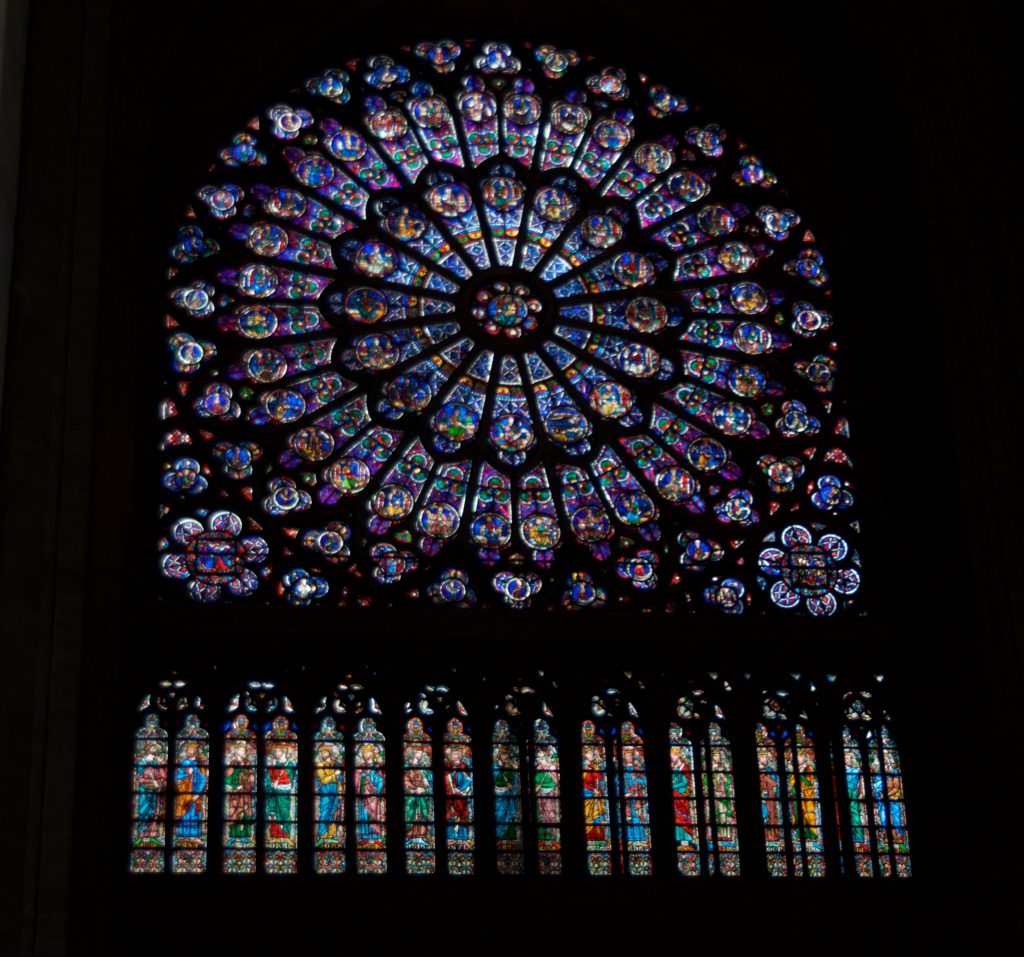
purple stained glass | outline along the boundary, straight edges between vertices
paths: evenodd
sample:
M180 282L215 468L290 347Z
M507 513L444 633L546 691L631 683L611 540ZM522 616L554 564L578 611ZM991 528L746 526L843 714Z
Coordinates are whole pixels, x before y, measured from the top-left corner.
M827 258L760 155L671 86L556 46L443 40L329 67L271 104L225 143L171 244L164 329L167 363L161 418L160 568L168 594L202 602L279 601L297 605L423 605L588 610L615 607L736 615L751 611L832 615L856 604L860 583L859 530Z

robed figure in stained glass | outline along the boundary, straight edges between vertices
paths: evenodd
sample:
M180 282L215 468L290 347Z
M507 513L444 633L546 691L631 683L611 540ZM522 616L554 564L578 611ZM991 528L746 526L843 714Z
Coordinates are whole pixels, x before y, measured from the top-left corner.
M355 775L355 790L358 797L356 809L356 830L358 843L365 847L383 847L383 810L384 774L381 768L375 765L383 762L382 748L372 743L362 743L357 752L357 765Z
M267 784L266 805L267 820L269 824L269 835L270 839L290 840L292 828L292 807L295 790L296 759L294 745L282 744L274 745L271 751L269 764L266 773Z
M136 773L136 844L143 846L162 846L166 780L166 744L156 740L145 742L137 758Z
M584 817L586 829L586 840L596 845L609 846L608 825L607 779L604 769L603 757L597 749L592 747L583 747L583 763L584 767L582 779L584 804Z
M493 765L496 835L499 848L515 850L521 850L520 826L521 816L521 806L519 792L519 762L518 747L504 743L495 745Z
M341 789L343 770L340 766L339 744L322 743L317 752L316 785L317 803L316 832L317 841L332 841L336 839L338 827L342 820L342 812Z
M473 785L468 756L461 747L453 749L452 762L454 766L447 769L447 794L446 817L448 824L448 840L450 844L464 844L472 842L470 803L473 791Z
M230 734L238 736L228 738L226 742L225 767L225 782L226 796L225 805L228 828L228 846L253 846L255 814L254 798L255 782L255 746L247 718L243 715L238 715L233 722Z
M180 747L175 775L176 785L175 816L177 838L185 839L202 840L203 808L208 781L208 774L204 773L202 743L195 741L186 741Z
M418 742L406 745L405 761L407 766L404 775L405 812L407 847L425 849L433 847L432 832L433 808L433 789L431 765L431 748L429 744Z
M693 780L689 757L689 744L674 746L671 750L672 783L674 815L677 846L697 847L697 841L692 812Z

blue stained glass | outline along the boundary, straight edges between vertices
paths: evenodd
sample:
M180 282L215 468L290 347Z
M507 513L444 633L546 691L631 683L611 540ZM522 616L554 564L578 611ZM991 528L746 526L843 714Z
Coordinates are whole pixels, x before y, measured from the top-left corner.
M734 133L669 88L642 75L555 46L443 40L328 68L265 108L245 131L230 135L172 238L163 324L167 373L161 411L162 572L168 592L200 601L288 601L298 605L444 603L459 607L688 610L718 615L749 611L826 616L857 607L860 586L859 525L842 394L843 371L826 260L771 169ZM709 559L693 556L694 542L709 543Z

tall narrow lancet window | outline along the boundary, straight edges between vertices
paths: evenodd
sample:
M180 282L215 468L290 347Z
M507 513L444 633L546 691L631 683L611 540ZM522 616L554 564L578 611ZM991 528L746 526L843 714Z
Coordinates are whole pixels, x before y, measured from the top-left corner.
M762 817L768 872L773 877L802 876L825 877L825 851L816 742L806 712L795 713L792 720L788 717L796 705L785 690L764 697L763 720L755 726L755 740L761 797Z
M204 707L201 697L191 693L185 681L173 677L159 682L153 691L142 699L137 709L145 716L134 736L131 871L137 873L162 873L169 867L175 873L200 873L205 870L208 826L207 796L209 777L209 738L200 717Z
M288 698L278 692L273 683L252 681L228 703L228 722L224 726L223 871L229 874L251 874L256 872L259 858L266 873L288 874L297 872L298 824L297 820L298 764L298 737L292 718L293 708Z
M607 746L604 738L593 721L587 720L582 724L581 737L581 758L583 811L588 872L592 875L605 876L612 874L613 852L612 821L610 799L611 789Z
M677 862L679 873L685 876L712 875L735 876L740 873L739 840L732 749L723 729L726 714L715 699L722 699L731 692L731 686L716 675L708 675L708 684L700 683L676 702L676 720L669 725L670 759Z
M209 734L201 724L199 714L189 713L175 738L173 841L172 870L176 873L201 873L206 870L208 841L210 764Z
M313 867L317 874L357 873L382 874L387 870L386 760L384 735L377 725L382 715L378 702L360 681L349 675L328 694L320 697L315 709L316 727L311 743L313 757L312 816Z
M514 733L507 720L499 720L495 722L492 738L492 769L494 793L495 834L498 873L508 875L525 874L525 837L523 791L523 758L519 736Z
M433 874L436 869L436 828L432 739L419 716L407 719L403 741L403 792L406 864L408 872L414 874Z
M225 873L256 873L256 805L257 783L257 749L256 734L251 725L250 717L245 714L234 714L224 735L224 793L223 804L224 826L223 834L224 846L223 865Z
M161 725L159 714L147 714L134 739L132 841L130 868L134 873L161 873L165 868L167 782L168 764L168 735Z
M626 874L635 876L652 874L652 845L649 794L643 731L635 705L618 688L609 688L591 699L592 719L583 722L581 734L581 763L588 873L595 875Z
M551 726L553 715L548 705L533 686L520 685L507 695L498 712L505 716L495 721L492 737L492 763L497 867L500 874L538 873L544 875L560 874L562 870L562 820L561 775L557 740Z
M462 875L474 873L475 829L475 811L472 742L460 718L451 718L447 723L444 736L445 803L446 839L449 873Z
M387 869L387 803L385 744L384 734L377 728L377 718L367 716L359 719L353 741L354 763L353 786L352 790L355 807L355 848L357 872L361 874L385 874Z
M288 717L284 715L276 715L264 733L264 837L265 843L264 860L266 871L274 873L295 873L297 869L298 823L298 738Z
M445 685L426 685L405 706L407 715L403 741L403 783L404 847L407 874L433 874L440 868L452 875L467 875L475 872L476 835L473 751L467 711Z
M846 724L843 729L843 765L852 837L855 872L862 877L908 877L911 873L910 850L900 756L890 731L888 715L876 704L870 691L848 692L844 701Z
M313 838L315 870L319 873L344 873L346 869L346 823L345 819L346 771L344 732L334 716L324 716L314 737L314 831Z

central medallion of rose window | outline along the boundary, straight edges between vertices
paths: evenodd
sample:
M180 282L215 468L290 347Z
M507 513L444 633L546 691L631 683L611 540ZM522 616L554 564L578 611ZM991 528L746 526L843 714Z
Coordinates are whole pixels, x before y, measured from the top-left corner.
M479 320L484 330L493 336L517 339L525 333L534 331L538 325L538 317L542 308L541 302L525 284L496 280L483 288L476 294L476 301L472 309L473 316Z

